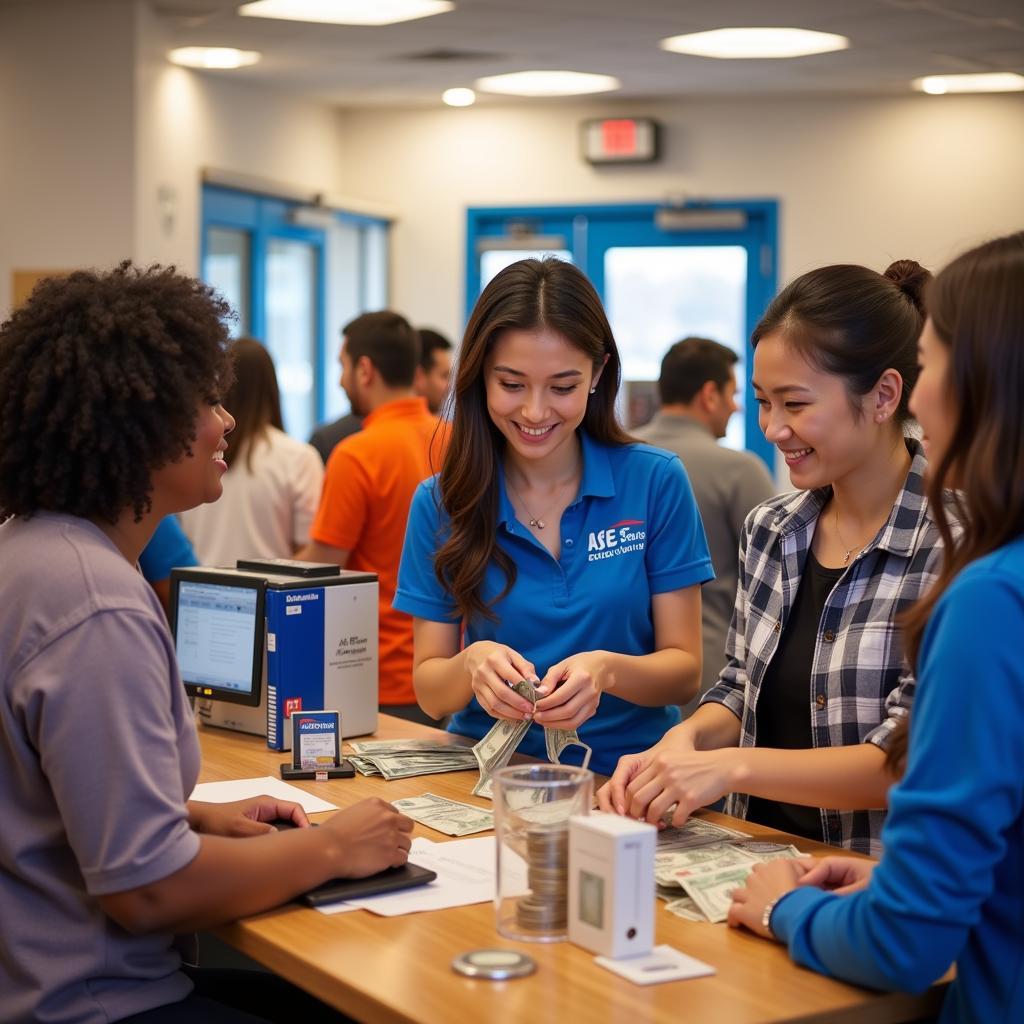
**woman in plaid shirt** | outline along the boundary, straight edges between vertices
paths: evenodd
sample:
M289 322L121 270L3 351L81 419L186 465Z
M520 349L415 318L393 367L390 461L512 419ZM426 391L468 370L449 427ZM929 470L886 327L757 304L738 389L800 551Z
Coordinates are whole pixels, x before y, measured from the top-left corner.
M1024 1021L1024 884L1024 667L1019 651L1024 622L1024 422L1020 397L1024 382L1024 231L969 250L943 270L926 293L929 319L920 338L921 376L913 400L930 458L928 490L941 526L945 508L934 504L945 488L956 487L964 528L957 539L947 534L946 555L938 583L904 621L907 649L921 684L908 733L893 741L889 759L907 770L892 791L882 862L841 856L757 866L744 888L734 890L729 922L785 943L795 961L814 970L875 989L923 991L955 962L956 976L945 996L939 1024Z
M938 575L942 544L924 497L925 455L919 443L904 434L910 392L917 377L916 343L923 322L920 294L929 273L912 261L898 261L882 275L858 266L831 266L809 272L791 283L771 304L753 334L753 382L765 436L782 451L797 491L772 498L749 513L741 540L737 597L727 645L727 665L695 714L646 751L624 757L598 798L602 808L657 822L674 807L672 822L680 825L693 810L730 794L729 813L818 840L877 855L891 776L884 766L887 741L912 699L913 688L896 625L898 614L919 599Z

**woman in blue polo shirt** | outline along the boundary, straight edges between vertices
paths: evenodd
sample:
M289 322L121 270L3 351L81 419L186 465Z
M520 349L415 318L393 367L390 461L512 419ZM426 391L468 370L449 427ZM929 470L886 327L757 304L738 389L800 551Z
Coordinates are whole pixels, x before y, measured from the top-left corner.
M905 775L892 792L881 863L845 858L764 865L735 896L728 922L783 941L797 961L813 969L872 988L923 990L956 962L957 977L948 990L940 1022L1024 1021L1024 885L1024 669L1020 654L1024 622L1024 424L1020 396L1024 387L1024 231L968 251L940 273L927 294L928 320L920 340L921 377L912 402L932 458L927 490L949 545L938 584L907 618L907 646L918 667L920 693L912 712ZM957 487L965 516L964 533L954 542L939 499L944 487ZM907 753L906 735L893 746L894 753Z
M520 260L490 281L473 311L460 352L451 440L441 474L421 484L413 499L394 606L414 616L414 682L419 703L433 717L453 714L450 731L481 738L498 719L534 720L519 750L543 758L543 728L579 729L580 739L593 749L592 768L608 773L621 754L658 739L680 719L678 707L696 692L700 674L700 583L714 577L700 519L683 467L675 455L630 441L614 417L621 365L610 327L593 286L577 268L560 260ZM508 685L522 678L538 682L536 709Z

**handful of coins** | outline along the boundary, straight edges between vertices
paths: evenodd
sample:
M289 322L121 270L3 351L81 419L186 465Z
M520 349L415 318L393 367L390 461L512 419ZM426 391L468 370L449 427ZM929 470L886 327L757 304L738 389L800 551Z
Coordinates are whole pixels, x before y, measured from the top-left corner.
M516 918L518 926L526 931L548 932L564 930L567 926L568 872L568 822L564 822L531 828L526 831L526 843L527 881L531 892L519 898L516 904Z

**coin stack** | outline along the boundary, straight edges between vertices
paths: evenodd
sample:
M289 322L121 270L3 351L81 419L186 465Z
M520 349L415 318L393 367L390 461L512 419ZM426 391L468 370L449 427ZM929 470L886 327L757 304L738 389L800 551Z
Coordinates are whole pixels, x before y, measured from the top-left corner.
M524 930L547 933L563 931L567 928L568 837L567 822L559 825L529 829L526 833L526 857L528 868L528 884L532 892L520 898L515 906L518 925Z

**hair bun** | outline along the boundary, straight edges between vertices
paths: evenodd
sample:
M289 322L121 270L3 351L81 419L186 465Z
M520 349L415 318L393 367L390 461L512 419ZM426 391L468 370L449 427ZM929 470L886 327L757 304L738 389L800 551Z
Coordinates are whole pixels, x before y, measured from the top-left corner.
M932 278L932 273L922 266L916 261L908 259L893 261L885 271L883 276L892 281L913 304L922 317L925 316L923 297L925 287Z

